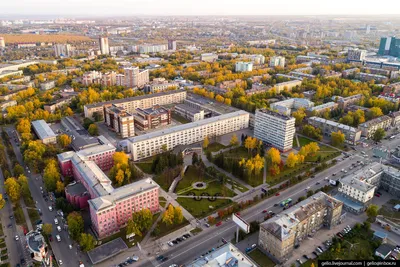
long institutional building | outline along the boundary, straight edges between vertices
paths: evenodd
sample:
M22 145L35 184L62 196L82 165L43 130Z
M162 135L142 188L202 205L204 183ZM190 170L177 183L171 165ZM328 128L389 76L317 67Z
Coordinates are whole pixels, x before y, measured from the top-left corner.
M295 118L272 111L265 109L257 109L256 112L255 117L254 136L258 139L277 148L278 149L285 152L292 149L293 140L295 132Z
M127 113L134 114L138 108L144 109L153 107L155 105L163 105L177 103L182 103L186 98L187 94L185 90L174 90L172 91L163 92L152 94L139 96L97 103L84 106L84 113L86 118L93 119L93 113L97 112L104 115L104 107L114 105L118 107L122 107Z
M258 245L279 261L281 262L289 258L297 245L309 236L313 236L320 228L325 227L331 228L339 224L341 216L343 203L328 195L322 192L318 193L284 211L279 214L280 216L276 216L260 224L260 228Z
M159 207L158 198L158 185L150 179L144 179L118 188L114 188L111 181L104 172L109 170L113 165L113 158L116 148L102 136L98 136L100 144L77 151L79 152L70 151L58 154L58 161L62 175L65 177L70 176L74 177L76 182L69 184L65 189L67 200L77 208L82 208L89 207L92 229L100 239L119 231L120 228L126 226L127 222L131 216L132 212L138 211L144 208L148 208L153 212L158 211Z
M179 145L188 145L194 143L203 141L207 137L217 136L222 135L243 129L249 127L249 113L242 111L237 111L206 119L165 129L150 133L134 137L128 139L127 149L132 153L132 159L135 161L163 152L162 148L165 144L167 150L171 150Z

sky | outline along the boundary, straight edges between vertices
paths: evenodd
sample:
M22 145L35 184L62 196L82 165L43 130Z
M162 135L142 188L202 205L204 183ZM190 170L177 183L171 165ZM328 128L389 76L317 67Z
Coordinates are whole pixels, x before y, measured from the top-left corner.
M27 15L78 16L98 16L153 15L336 15L340 14L345 15L379 15L400 13L400 0L386 0L381 2L374 0L17 0L1 0L0 17L4 16Z

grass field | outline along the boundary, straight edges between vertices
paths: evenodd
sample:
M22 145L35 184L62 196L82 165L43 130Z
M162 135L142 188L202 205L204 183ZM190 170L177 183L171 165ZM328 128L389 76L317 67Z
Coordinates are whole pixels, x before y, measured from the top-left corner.
M243 158L248 159L250 155L248 151L245 147L241 146L238 147L233 149L225 153L224 154L226 158L232 158L240 160Z
M197 201L191 198L179 198L179 196L177 200L179 204L180 204L189 212L195 217L198 218L203 217L208 215L216 210L226 206L232 203L232 201L228 199L218 199L214 201L210 201L207 199L202 199L201 201ZM212 208L209 207L211 206Z
M272 267L277 265L268 257L258 249L255 249L248 254L259 266L266 267Z
M144 173L151 174L153 173L151 167L152 169L152 162L138 162L134 164L141 169Z
M165 208L165 206L167 201L164 197L160 196L162 197L159 197L159 205Z
M215 152L216 152L222 149L226 148L228 147L220 143L216 142L213 143L209 144L209 145L206 150L206 151Z
M181 224L167 225L160 220L156 226L159 230L158 234L156 235L158 239L159 238L175 231L189 224L189 222L184 218Z
M4 38L6 44L12 43L25 42L46 42L65 43L89 41L91 40L89 37L77 35L55 34L38 35L36 34L1 34Z
M173 117L171 118L177 121L182 124L190 123L191 121L180 115L174 112L172 112L171 116Z

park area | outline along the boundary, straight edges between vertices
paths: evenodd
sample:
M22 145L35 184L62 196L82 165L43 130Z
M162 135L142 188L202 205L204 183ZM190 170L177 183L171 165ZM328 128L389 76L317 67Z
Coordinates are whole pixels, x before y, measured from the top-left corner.
M225 206L231 203L231 199L219 199L216 197L231 197L235 196L235 193L224 185L218 177L222 174L213 169L208 168L204 169L198 166L188 166L183 178L178 184L175 191L178 195L178 202L195 217L202 217L217 209ZM217 175L212 175L212 172L217 172Z

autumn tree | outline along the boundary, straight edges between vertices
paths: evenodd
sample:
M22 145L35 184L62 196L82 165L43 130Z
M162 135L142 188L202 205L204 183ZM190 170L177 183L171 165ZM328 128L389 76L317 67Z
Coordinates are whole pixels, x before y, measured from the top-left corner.
M30 191L28 183L28 180L26 176L22 174L18 177L17 181L20 186L21 190L21 194L25 197L31 196L30 195Z
M47 236L49 236L52 232L53 228L52 230L52 224L48 223L44 223L46 224L43 224L42 229L43 233Z
M257 147L257 140L258 142L257 138L249 136L245 139L244 147L248 149L249 154L251 153L249 152Z
M173 205L170 204L167 208L163 215L162 220L162 222L166 224L167 225L172 225L174 221L174 209Z
M27 146L23 154L25 163L27 163L33 170L38 171L43 161L43 156L46 150L46 146L39 140L34 140L36 141L29 141Z
M21 195L21 188L19 184L14 177L9 177L4 183L5 190L9 197L10 197L11 201L16 202L20 199Z
M315 128L314 126L306 124L306 125L303 126L302 131L303 134L309 137L317 140L320 141L322 140L322 133L320 129L319 128Z
M117 172L116 176L115 174L115 179L118 185L121 186L124 181L124 171L121 169L120 168Z
M14 176L17 177L22 174L24 174L24 168L19 164L15 164L14 168L13 169Z
M115 152L113 156L114 165L120 164L123 165L128 165L128 157L126 153L122 152Z
M57 163L54 159L50 159L47 163L47 164L44 170L43 178L45 187L47 191L52 192L56 190L57 186L57 181L60 181L60 177L61 177L58 167Z
M31 131L31 124L29 119L27 118L20 118L16 126L17 131L20 133L22 140L26 141L31 139L32 138Z
M301 108L296 111L295 111L291 114L295 119L295 124L296 126L300 126L302 123L305 117L306 117L305 108Z
M382 128L378 128L374 133L372 137L372 138L375 142L379 142L385 137L386 133L384 129Z
M292 152L288 155L286 162L286 166L289 168L292 168L298 164L298 160L297 155Z
M65 134L62 134L58 136L57 141L57 142L60 146L60 147L64 148L68 147L71 143L72 142L72 138L69 136Z
M343 133L339 130L338 132L332 132L331 135L331 141L333 146L339 147L343 146L343 145L345 141L345 134Z
M63 193L65 189L65 186L63 182L59 180L59 181L56 182L56 192L59 193Z
M206 149L208 148L209 144L209 140L208 136L206 136L203 142L203 148Z
M99 132L98 134L98 127L97 125L93 123L92 125L91 123L88 129L89 134L93 136L98 136Z
M315 155L320 149L320 148L316 142L312 142L307 145L308 147L308 151L309 151L311 155L315 156Z
M233 146L237 146L239 143L238 138L236 134L233 134L230 141L230 145Z
M272 147L272 148L268 150L266 158L267 158L268 163L273 165L276 164L280 164L281 160L281 158L280 153L278 149Z
M82 216L77 212L71 212L67 217L68 228L71 236L74 240L77 240L84 229L84 222Z
M178 206L174 208L174 222L175 224L179 224L182 223L182 222L184 218L182 213L182 209Z
M4 195L0 194L0 210L4 208L5 204L5 199L4 201L3 196Z
M93 249L95 246L95 240L93 236L91 234L81 233L80 235L79 242L80 246L82 250L82 251L86 252Z
M371 107L367 114L368 119L373 119L384 115L380 107Z
M378 214L379 207L376 205L372 204L370 205L369 205L366 211L367 216L370 218L375 218Z

